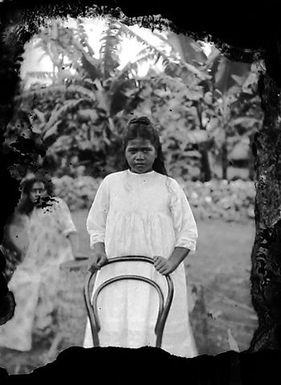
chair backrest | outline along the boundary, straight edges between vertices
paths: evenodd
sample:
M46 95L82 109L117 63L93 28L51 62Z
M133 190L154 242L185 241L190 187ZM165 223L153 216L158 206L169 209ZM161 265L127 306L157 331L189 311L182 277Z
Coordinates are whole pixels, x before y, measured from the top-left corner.
M84 299L90 323L94 346L99 346L100 343L98 334L101 328L99 318L98 316L97 301L99 295L102 290L109 285L117 281L126 280L136 280L145 282L155 288L158 294L159 300L159 304L158 315L154 331L156 335L156 347L161 347L163 333L167 317L173 300L174 288L173 281L169 275L165 275L168 290L165 301L161 287L156 282L146 277L138 275L120 275L103 282L95 291L92 300L90 290L92 281L95 277L97 271L87 273L84 289ZM123 262L134 261L138 262L140 261L154 264L153 259L145 256L122 256L113 258L107 260L106 265L118 262Z

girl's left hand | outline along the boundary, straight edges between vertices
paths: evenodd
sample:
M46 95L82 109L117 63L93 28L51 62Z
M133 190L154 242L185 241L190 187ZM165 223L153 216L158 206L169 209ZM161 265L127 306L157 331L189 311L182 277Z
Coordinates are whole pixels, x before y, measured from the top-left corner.
M172 273L176 268L177 267L171 260L163 258L164 257L158 256L156 256L152 259L154 259L154 265L156 270L160 273L164 275L166 275Z

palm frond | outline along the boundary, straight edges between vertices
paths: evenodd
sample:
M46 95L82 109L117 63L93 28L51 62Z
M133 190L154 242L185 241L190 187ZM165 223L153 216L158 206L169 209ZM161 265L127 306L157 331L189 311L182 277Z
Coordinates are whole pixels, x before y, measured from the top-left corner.
M94 56L94 51L90 45L88 39L88 35L85 28L83 19L79 17L77 19L77 26L78 38L81 42L82 46L87 49L89 55L92 57Z
M60 71L57 76L58 81L64 83L62 82L67 82L68 84L72 82L76 82L81 80L81 76L79 74L75 73L71 73L71 72L67 70L62 70L64 71Z
M129 37L137 40L141 45L145 46L145 49L142 51L150 51L150 52L155 54L155 56L160 56L164 59L162 60L167 60L169 61L175 58L170 57L163 52L158 48L152 44L136 33L128 27L120 22L116 22L119 24L120 28L120 34L124 34L127 38L129 35Z
M137 70L137 67L150 61L155 64L160 58L159 56L155 56L155 54L151 52L149 52L142 56L141 56L134 61L131 61L129 62L117 73L116 78L117 79L121 78L126 76L127 74L132 73ZM146 51L146 49L145 48L142 52Z
M91 78L93 82L96 78L101 78L100 62L93 58L89 55L87 53L83 53L81 61L84 72L86 72L87 75L86 76Z
M27 98L43 97L47 94L54 94L54 92L58 92L66 95L69 93L77 93L84 97L83 100L87 100L94 101L96 100L96 94L92 91L88 89L85 87L78 85L51 85L51 86L39 88L35 90L29 91L25 91L15 98L16 101L19 101L29 99Z
M77 71L81 68L81 64L80 60L83 52L87 53L79 40L79 33L76 39L76 30L71 27L66 28L63 24L58 22L53 22L50 26L48 30L43 30L39 37L37 44L50 58L54 65L58 68L59 73L64 63L65 58L68 58L71 62L72 67ZM83 40L83 36L81 39Z
M119 31L120 36L124 35L127 37L129 37L135 39L141 44L149 48L157 50L157 48L150 43L132 30L124 24L118 21L115 22L119 25Z
M136 62L131 62L129 61L119 72L115 73L112 77L113 81L115 81L115 80L127 77L128 74L131 73L137 69L137 65Z
M189 63L183 62L185 61L180 60L180 64L183 68L184 67L195 75L201 80L211 79L211 76L197 68L193 65Z
M144 55L136 59L135 63L140 65L146 63L148 61L150 61L154 63L155 65L158 62L161 57L160 55L155 56L154 53L150 52L149 52Z
M89 62L93 65L97 65L98 60L94 58L90 53L86 52L82 43L80 43L80 41L74 38L72 42L73 46L78 50L82 57L83 54Z
M60 119L59 118L69 110L71 110L77 107L80 103L84 101L84 100L85 99L82 98L78 99L73 99L65 101L62 107L57 108L52 112L43 132L43 140L45 140L51 136L57 133L58 125L60 123Z
M41 111L36 108L35 108L32 110L33 112L38 118L41 123L45 123L45 114Z
M112 72L117 68L119 64L118 59L118 52L120 41L120 37L117 36L118 29L118 25L109 18L107 22L107 27L103 34L101 40L100 55L102 60L102 64L104 79L109 78Z
M54 77L54 72L52 71L30 71L25 74L25 76L28 78L35 78L39 80L52 79L53 81Z
M92 79L86 77L86 78L83 79L84 83L88 85L92 88L95 88L95 81Z
M91 101L95 101L96 99L96 94L92 91L88 89L85 87L78 85L71 85L65 88L69 92L74 92L78 93L83 96L90 100Z
M48 127L48 129L45 133L43 137L43 141L45 141L51 137L57 134L58 130L58 127L61 122L61 120L57 120L51 127Z
M66 91L66 86L64 85L52 85L50 86L43 86L34 90L28 90L23 92L19 95L15 97L15 101L19 101L28 99L29 98L43 97L48 94L53 94L54 92L65 93Z
M173 56L174 55L169 55L169 56L156 47L150 43L133 31L128 27L120 22L117 21L120 27L120 30L127 36L131 36L129 37L134 38L140 43L146 47L146 50L150 52L156 56L157 59L162 58L163 64L165 68L169 63L173 62L177 62L178 63L182 66L186 68L197 76L202 80L206 79L206 73L200 70L193 65Z
M160 33L155 30L154 32L153 30L153 34L158 38L164 42L166 44L170 46L169 40Z

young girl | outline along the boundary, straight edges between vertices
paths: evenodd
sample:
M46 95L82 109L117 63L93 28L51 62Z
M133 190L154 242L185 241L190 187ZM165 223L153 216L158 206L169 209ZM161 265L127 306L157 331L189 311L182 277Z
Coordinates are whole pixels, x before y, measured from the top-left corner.
M113 173L104 178L97 192L87 219L87 228L93 253L89 261L89 269L100 269L109 257L142 255L154 258L154 265L141 262L124 262L106 265L97 274L95 287L108 279L121 274L134 274L143 275L157 282L166 291L164 275L171 274L175 288L174 298L163 332L162 349L179 356L192 357L197 354L192 332L189 324L186 281L183 261L190 252L194 252L198 235L195 221L187 199L182 189L176 181L168 176L164 165L162 151L158 133L146 116L130 120L124 139L124 149L126 166L124 171ZM98 305L101 328L99 334L101 346L114 346L136 348L143 346L155 346L154 328L158 309L158 297L153 288L142 282L128 280L115 283L102 291L99 296ZM93 347L89 321L88 321L85 334L84 347Z
M23 197L9 226L9 238L16 248L21 251L21 260L17 266L9 282L9 288L14 294L16 305L14 316L4 325L0 329L0 346L21 351L29 351L32 347L32 336L38 337L50 336L55 330L56 301L59 278L59 267L61 263L74 258L73 254L77 252L78 242L75 225L72 220L70 212L65 202L61 199L53 196L53 185L45 176L36 176L25 180L23 187Z

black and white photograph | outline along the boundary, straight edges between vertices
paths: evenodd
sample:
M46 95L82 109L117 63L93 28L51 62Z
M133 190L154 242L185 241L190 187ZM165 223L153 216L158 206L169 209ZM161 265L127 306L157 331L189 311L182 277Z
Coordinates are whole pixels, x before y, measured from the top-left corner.
M2 279L7 287L0 316L0 366L10 375L26 375L55 361L60 354L74 346L89 352L94 348L125 348L134 351L147 347L184 359L196 359L202 356L215 356L230 352L238 354L280 350L280 285L281 279L280 246L281 192L280 185L280 97L281 83L280 36L263 48L246 39L244 44L225 40L208 30L199 33L186 21L185 30L177 27L177 20L158 13L139 15L97 4L88 5L79 13L66 7L64 14L52 2L49 14L35 7L5 8L5 1L0 4L8 15L1 27L2 60L0 67L0 77L13 84L1 102L2 153L5 178L9 179L6 197L12 200L10 209L1 203L6 214L0 240Z

